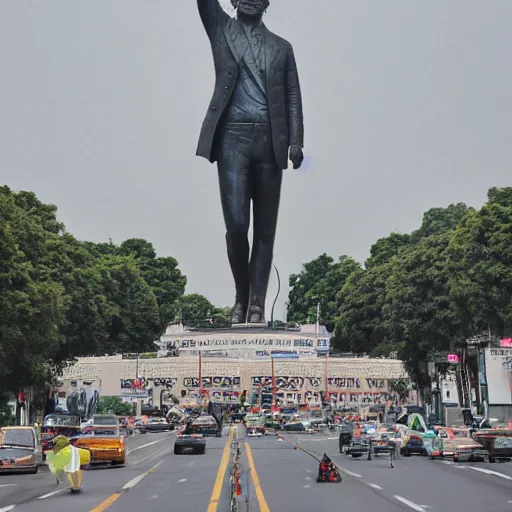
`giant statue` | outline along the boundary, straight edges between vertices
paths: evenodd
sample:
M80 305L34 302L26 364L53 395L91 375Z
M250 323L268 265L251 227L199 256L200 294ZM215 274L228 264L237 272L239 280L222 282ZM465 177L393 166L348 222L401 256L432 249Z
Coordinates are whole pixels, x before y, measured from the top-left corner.
M302 165L304 131L301 93L294 53L290 43L269 31L262 22L263 14L269 6L269 0L231 0L237 16L233 19L223 10L217 0L197 0L200 16L212 47L216 77L214 93L202 126L196 155L217 163L221 200L226 230L227 253L235 284L236 296L231 315L232 324L265 322L265 301L272 262L283 171L291 160L295 170ZM253 240L251 254L248 239L251 205L253 214Z

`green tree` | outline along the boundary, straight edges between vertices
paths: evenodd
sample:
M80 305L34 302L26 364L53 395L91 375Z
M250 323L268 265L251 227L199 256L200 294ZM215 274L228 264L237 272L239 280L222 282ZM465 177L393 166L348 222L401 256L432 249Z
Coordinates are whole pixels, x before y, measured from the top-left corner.
M157 300L151 288L144 279L136 263L131 257L119 256L102 259L98 267L104 286L104 292L107 304L106 306L107 328L108 337L103 348L104 353L141 352L154 349L154 343L161 334L160 323Z
M361 268L355 260L343 255L336 263L332 257L322 254L314 260L304 264L300 274L291 274L289 283L291 288L289 295L288 308L288 318L289 322L303 323L316 322L317 305L320 304L320 322L332 331L334 325L334 321L338 308L337 294L343 287L349 276Z
M153 290L158 304L161 330L164 331L168 324L174 320L178 312L178 302L184 294L187 281L186 278L179 269L177 260L171 257L156 257L156 252L151 243L141 239L128 239L122 243L119 249L121 254L133 256L139 267L145 280Z
M116 396L107 396L103 397L100 397L98 404L97 411L98 414L113 414L117 416L130 416L132 413L132 405L127 403L123 402L121 398Z
M179 306L181 310L181 315L183 323L188 326L204 326L208 324L216 309L214 305L205 297L199 294L189 294L182 297L179 302Z
M54 360L59 350L61 341L60 330L64 323L68 300L62 286L48 278L37 257L45 253L45 244L59 235L45 230L40 218L34 213L34 208L26 213L17 203L17 195L6 187L0 187L0 390L17 392L21 387L45 382L51 370L50 361ZM31 195L23 194L24 199L31 199Z
M453 233L449 244L451 294L459 308L465 328L464 334L468 336L480 334L489 330L497 336L509 335L512 330L512 187L490 189L488 193L488 202L478 211L471 210Z

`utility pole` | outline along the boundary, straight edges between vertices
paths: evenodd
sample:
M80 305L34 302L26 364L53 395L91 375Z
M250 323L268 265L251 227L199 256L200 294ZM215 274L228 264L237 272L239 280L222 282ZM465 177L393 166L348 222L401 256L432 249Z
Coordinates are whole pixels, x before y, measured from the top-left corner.
M271 365L272 385L272 407L276 407L276 383L275 374L274 359L271 353Z
M202 353L203 352L199 351L199 369L198 367L199 373L199 394L201 398L202 396L202 390L203 392L202 385Z

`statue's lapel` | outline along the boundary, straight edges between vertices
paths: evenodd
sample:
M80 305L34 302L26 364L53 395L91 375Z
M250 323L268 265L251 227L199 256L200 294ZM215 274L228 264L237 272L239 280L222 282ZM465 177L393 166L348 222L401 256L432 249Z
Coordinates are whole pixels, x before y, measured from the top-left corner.
M266 69L267 85L270 77L273 73L273 69L276 62L280 54L281 48L276 38L273 33L268 30L264 24L263 28L265 47L265 61Z
M231 18L226 24L224 28L225 35L229 46L238 64L244 56L249 46L249 42L243 30L243 29L237 21Z

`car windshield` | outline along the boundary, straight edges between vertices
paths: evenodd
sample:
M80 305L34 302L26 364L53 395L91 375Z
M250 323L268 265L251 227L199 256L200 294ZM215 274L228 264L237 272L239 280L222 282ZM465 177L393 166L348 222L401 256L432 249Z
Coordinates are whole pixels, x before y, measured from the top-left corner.
M115 416L94 416L93 419L93 425L110 426L117 426L117 421Z
M0 431L0 445L23 447L34 448L34 437L33 432L29 429L4 429Z
M75 416L71 415L62 415L52 414L45 417L44 424L46 426L79 426L79 418Z
M199 424L206 424L215 423L215 421L213 417L211 416L203 416L198 418L197 417L194 421L194 424L198 425Z

